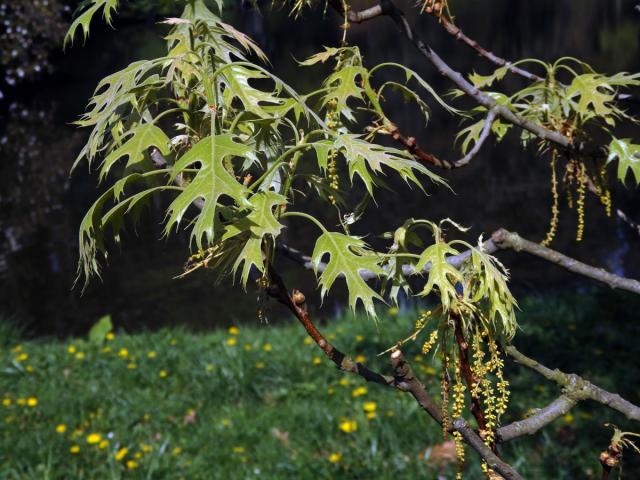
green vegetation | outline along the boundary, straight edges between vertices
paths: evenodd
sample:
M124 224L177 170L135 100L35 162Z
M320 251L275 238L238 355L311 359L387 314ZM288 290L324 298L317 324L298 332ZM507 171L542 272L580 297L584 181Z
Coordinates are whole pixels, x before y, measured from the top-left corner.
M409 395L398 393L336 370L297 324L243 326L201 335L171 328L152 333L108 335L102 342L94 329L93 339L16 341L14 329L3 325L1 332L0 478L10 479L37 478L306 478L435 478L443 462L442 471L449 479L455 470L455 449L444 450L452 456L442 459L442 432ZM633 350L618 348L638 328L620 319L630 318L635 306L626 295L597 291L586 298L524 299L517 345L552 366L579 373L605 388L616 387L632 401L638 400L637 384L640 374ZM501 451L526 478L599 478L598 447L605 448L612 433L602 423L624 423L620 415L586 402L536 436L511 442ZM375 357L397 339L413 331L418 312L396 314L391 310L377 325L366 319L343 318L323 328L333 343L364 358L379 371L388 371L385 357ZM528 370L511 366L508 372L515 400L504 422L523 417L531 408L540 407L557 395L558 388ZM439 391L438 366L432 355L422 357L419 343L409 343L404 350L434 397ZM468 478L482 478L475 456L469 456ZM595 333L603 338L597 350L580 349ZM634 463L625 464L626 478L634 478Z

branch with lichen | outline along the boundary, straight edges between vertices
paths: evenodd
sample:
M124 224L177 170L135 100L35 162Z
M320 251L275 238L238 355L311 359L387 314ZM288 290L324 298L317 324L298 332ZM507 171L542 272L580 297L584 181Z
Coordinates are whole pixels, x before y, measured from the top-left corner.
M502 427L498 429L498 438L504 442L528 434L533 434L557 418L565 414L580 401L593 400L620 412L630 419L640 421L640 408L615 393L609 392L597 386L575 374L567 374L556 369L552 370L533 359L521 353L513 346L505 347L505 352L518 363L539 373L549 380L554 382L563 388L563 394L546 407L539 410L530 417Z

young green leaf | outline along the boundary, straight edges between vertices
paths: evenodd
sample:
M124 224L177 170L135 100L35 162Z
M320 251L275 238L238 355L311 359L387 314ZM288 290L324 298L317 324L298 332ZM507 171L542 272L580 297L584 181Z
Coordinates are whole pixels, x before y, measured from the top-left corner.
M635 180L636 185L640 184L640 145L631 143L631 139L618 139L614 137L608 148L609 154L608 153L607 164L617 158L618 162L617 175L619 180L624 183L628 173L631 171Z
M367 313L373 317L376 316L373 299L383 301L382 297L369 286L360 275L360 271L368 271L381 276L384 272L380 265L382 259L370 251L364 241L359 238L336 232L325 232L317 239L312 256L312 262L314 269L317 273L324 256L328 254L329 258L324 270L320 274L318 281L321 288L321 297L325 296L338 277L344 277L349 291L349 304L352 309L356 308L359 299L362 302Z

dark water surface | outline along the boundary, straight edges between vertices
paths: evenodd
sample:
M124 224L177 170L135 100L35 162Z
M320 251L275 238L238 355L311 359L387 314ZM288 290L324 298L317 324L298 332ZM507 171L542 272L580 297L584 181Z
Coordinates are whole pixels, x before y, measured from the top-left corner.
M101 282L95 281L81 297L79 289L72 289L77 261L77 229L83 214L98 194L94 177L81 170L69 178L68 171L87 134L69 124L80 115L98 80L134 60L159 54L164 47L154 18L116 21L117 31L96 27L84 49L78 46L53 58L55 73L39 81L4 89L0 105L0 315L13 317L37 334L83 333L100 315L111 314L116 324L131 329L179 323L198 329L254 319L257 305L253 288L247 294L228 286L214 286L211 276L199 273L184 280L173 280L189 253L186 237L159 241L162 204L154 204L137 231L124 236L122 252L113 251ZM534 57L549 60L569 54L587 61L599 72L640 71L640 13L634 10L635 2L622 0L495 0L453 1L457 24L492 51L511 59ZM412 216L436 220L449 217L472 228L470 239L504 226L536 241L543 238L548 226L551 202L548 161L521 149L513 137L498 145L488 145L469 167L445 174L455 192L430 187L429 198L394 182L403 195L379 194L377 208L371 208L354 232L363 236L397 228L400 219ZM265 7L262 14L231 8L226 19L255 38L267 50L277 74L303 92L317 87L318 70L302 69L294 62L320 50L323 45L336 45L337 16L316 11L293 23L284 12ZM575 243L575 212L562 208L560 230L553 247L583 260L629 276L640 276L639 239L627 226L607 216L593 198L587 198L585 241ZM397 61L411 67L441 91L450 87L398 33L392 23L384 18L351 28L351 41L360 47L369 66L382 61ZM414 107L398 101L390 117L428 149L448 159L456 155L450 148L460 121L434 108L433 118L427 130ZM583 281L537 260L506 253L500 257L513 272L513 289L519 294L543 294L553 289L583 289ZM410 19L424 38L456 68L488 74L491 67L445 33L431 18L417 17ZM637 219L640 213L634 189L615 186L614 202ZM284 235L291 244L309 252L312 231L293 223ZM312 273L285 268L291 284L313 292ZM329 316L341 308L344 292L338 292L337 301L326 301L322 313ZM629 130L622 136L638 136L637 131ZM517 79L507 86L518 87Z

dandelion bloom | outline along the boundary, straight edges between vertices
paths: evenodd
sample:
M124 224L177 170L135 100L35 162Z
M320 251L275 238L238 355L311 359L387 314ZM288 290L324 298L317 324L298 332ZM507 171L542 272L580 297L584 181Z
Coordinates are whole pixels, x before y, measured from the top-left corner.
M356 356L354 360L356 361L354 362L361 363L366 362L366 357L364 355L360 354Z
M364 340L364 336L360 335L357 335L355 338L356 342L362 342Z
M226 344L229 346L235 346L237 342L237 339L235 337L231 337L226 340Z
M212 372L215 368L216 367L212 364L207 364L205 368L206 371L208 372Z
M29 397L26 402L27 406L32 407L36 407L38 404L38 399L35 397Z
M372 402L365 402L363 405L363 410L366 412L375 412L377 407L377 405L375 402L371 401Z
M126 348L121 348L118 353L118 356L122 358L127 358L129 354L128 349Z
M165 370L160 370L159 374L160 378L164 378L168 376L168 372Z
M55 431L60 434L62 434L66 432L67 428L65 424L59 424L55 427Z
M263 369L265 368L265 364L262 362L258 362L255 364L255 368L258 369Z
M306 345L311 345L313 342L313 340L309 337L308 336L304 338L303 343Z
M26 399L22 398L17 398L16 403L20 406L24 406L26 403Z
M262 347L265 352L271 352L273 347L272 346L270 343L267 343L262 346L264 347Z
M7 407L11 406L12 402L10 398L4 398L2 401L3 406Z
M134 363L131 363L127 364L127 369L128 369L132 370L137 368L137 365Z
M90 444L95 444L99 443L102 439L102 436L98 433L90 433L86 438L87 443Z
M346 433L351 433L357 431L357 422L354 420L343 420L338 426L340 430Z
M245 452L245 448L241 446L237 446L233 447L233 452L236 454L241 454Z
M104 449L108 447L109 443L109 441L105 439L101 441L100 440L99 446L98 444L99 449Z
M126 456L128 452L128 448L124 447L122 448L120 448L114 455L114 457L116 461L120 461Z
M78 454L80 451L80 447L77 445L72 445L69 450L71 454Z
M180 447L175 447L172 451L172 455L177 456L181 454L182 452L182 448Z
M368 420L372 420L372 419L376 418L377 415L375 411L371 411L373 412L367 412L367 414L366 415Z
M367 388L362 386L357 388L352 391L352 395L353 397L357 397L362 396L367 394Z
M232 423L231 420L227 419L223 419L222 422L222 426L225 427L230 427Z
M247 344L244 345L244 350L247 351L251 351L253 347L252 344L247 343Z
M108 332L105 338L110 341L114 340L115 338L115 334L112 332Z
M339 384L342 386L348 386L350 382L348 378L344 377L340 379Z
M75 358L78 360L81 360L85 358L85 353L83 352L78 352L75 354Z
M338 452L336 452L331 454L330 454L328 458L329 462L334 463L338 463L342 458L342 454Z
M127 469L132 470L136 469L138 467L138 463L136 461L132 460L128 460L126 463L126 465Z
M157 354L155 351L150 351L147 353L147 357L150 359L152 359L156 358Z
M314 365L318 365L321 364L321 358L317 356L315 356L312 361L312 362Z
M232 335L237 335L239 334L239 330L238 327L234 326L232 326L228 328L228 333Z
M102 350L102 353L109 353L113 350L108 346L105 346Z
M153 449L153 447L151 445L145 444L144 443L140 445L142 452L147 453L151 452Z
M69 354L73 354L76 353L76 347L74 345L70 345L67 349L67 350Z

